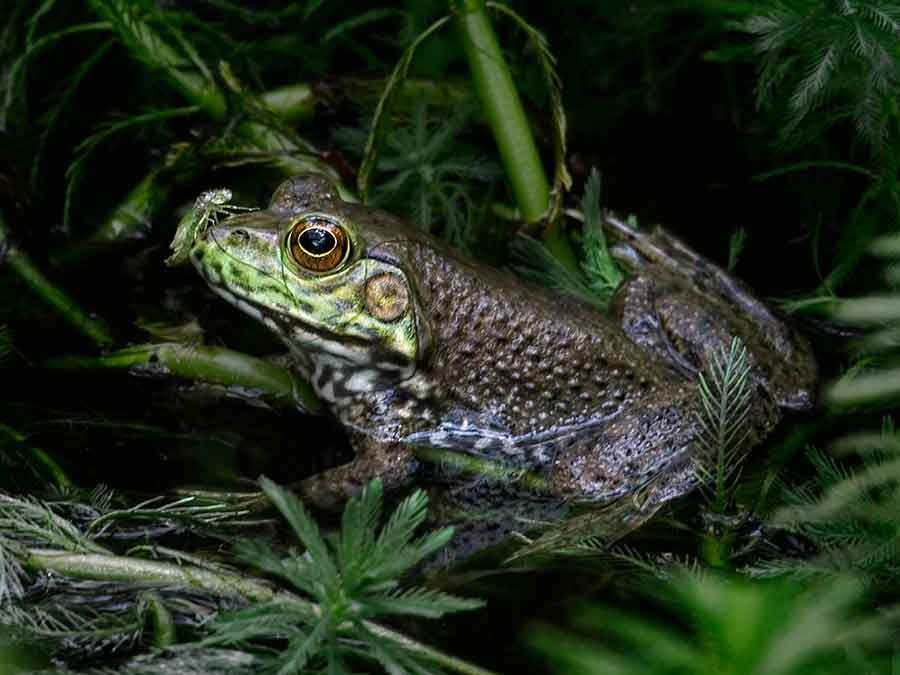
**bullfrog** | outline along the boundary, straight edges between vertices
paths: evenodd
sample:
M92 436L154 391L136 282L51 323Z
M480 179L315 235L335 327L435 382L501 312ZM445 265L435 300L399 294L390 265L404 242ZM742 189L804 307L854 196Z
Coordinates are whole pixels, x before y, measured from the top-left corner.
M712 354L739 336L748 351L755 394L752 439L760 440L786 411L811 407L817 370L809 344L728 273L661 228L641 231L608 213L605 219L616 257L631 270L606 315L580 301L528 283L505 271L460 254L443 242L382 210L342 200L329 178L310 174L288 179L276 189L267 208L191 226L176 237L176 257L188 257L213 292L278 335L288 347L292 368L308 381L349 435L356 459L303 481L299 488L306 502L326 509L340 504L375 476L394 489L408 484L422 466L416 451L435 447L504 463L541 476L542 484L560 499L607 503L642 491L643 515L696 486L696 377Z

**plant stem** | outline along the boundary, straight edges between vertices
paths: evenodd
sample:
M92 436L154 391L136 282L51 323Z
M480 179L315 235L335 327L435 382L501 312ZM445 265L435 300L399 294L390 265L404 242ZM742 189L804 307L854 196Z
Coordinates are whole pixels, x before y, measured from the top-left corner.
M314 114L314 109L317 98L309 84L303 83L280 87L260 94L261 102L276 116L286 124L300 124L310 121Z
M177 632L173 618L159 595L151 592L143 595L144 602L146 602L152 628L152 645L157 648L163 649L177 643Z
M131 5L125 0L88 0L88 4L96 14L108 21L126 48L150 69L159 69L163 71L169 84L191 103L200 107L215 120L224 121L227 115L226 99L211 75L186 66L199 65L197 61L189 59L166 43L141 15L137 4Z
M166 82L189 102L199 107L216 122L226 122L229 112L225 94L189 45L182 41L182 50L178 51L165 42L139 11L122 0L88 0L94 11L109 22L121 41L136 58L149 66L164 73ZM309 144L255 121L245 121L237 126L237 133L259 149L281 155L278 164L287 173L310 171L326 174L339 183L339 178L334 169L319 159L317 150ZM281 114L302 116L308 112L311 91L302 84L269 93L268 104L280 109ZM254 102L251 94L241 93L246 103L265 107L267 103L265 96ZM352 194L345 188L338 187L343 196Z
M160 584L182 586L222 597L240 598L253 602L261 602L277 598L282 603L296 606L299 612L320 616L323 610L316 604L289 592L276 590L263 580L225 572L215 572L197 567L110 555L75 554L43 549L29 549L24 563L31 569L58 573L76 578L131 583ZM365 628L376 636L401 647L451 671L468 675L493 675L491 671L486 670L421 643L393 630L370 621L362 621Z
M157 179L161 169L157 168L152 171L137 184L115 208L108 218L87 239L92 242L101 242L118 241L138 236L148 228L153 216L166 201L176 184L172 181L162 182Z
M475 89L495 139L518 205L525 221L531 223L542 219L549 206L549 184L520 99L487 14L483 0L460 0L456 13L456 22L470 68Z
M72 553L49 549L29 549L23 562L33 570L54 572L76 578L119 582L176 585L212 594L221 597L244 598L251 601L263 601L271 599L276 593L271 586L260 580L233 574L219 573L195 567L112 555Z
M0 263L5 262L35 294L54 309L79 332L101 348L111 345L113 341L106 326L99 320L92 317L83 311L74 300L48 279L44 275L24 252L9 241L9 234L0 215Z
M502 462L466 454L457 451L431 447L415 448L415 455L417 459L431 463L440 464L466 473L516 484L533 491L550 494L554 491L545 478L536 473L525 471L518 467L514 467Z
M63 489L72 487L73 483L59 465L47 452L40 448L26 446L26 450L33 456L36 465L42 470L45 478L59 488ZM27 439L25 435L0 422L0 441L7 440L20 445L24 445Z
M276 399L301 405L308 412L318 412L324 407L307 383L295 377L286 369L265 360L223 348L175 343L143 344L98 357L66 356L48 360L44 365L51 368L76 369L156 368L173 375L193 379L200 379L229 386L238 386L258 390Z

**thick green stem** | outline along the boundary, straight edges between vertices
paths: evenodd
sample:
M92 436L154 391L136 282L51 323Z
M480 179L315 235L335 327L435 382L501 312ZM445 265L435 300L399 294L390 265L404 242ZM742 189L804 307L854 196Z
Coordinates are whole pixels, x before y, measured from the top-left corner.
M4 263L40 298L54 309L80 333L102 348L110 345L113 341L105 325L99 320L92 317L83 311L74 300L48 279L44 275L24 252L10 242L2 217L0 215L0 264Z
M253 602L262 602L276 598L285 605L296 605L298 612L320 617L321 607L290 592L276 590L270 585L262 580L224 572L216 572L192 566L107 555L62 553L54 550L30 549L24 562L30 569L52 572L82 579L181 586L223 597L240 598ZM401 647L451 671L471 675L493 675L489 671L425 645L395 631L370 621L362 621L365 628L377 637ZM339 625L339 631L350 627Z
M271 599L276 594L271 586L260 580L232 574L214 572L197 567L111 555L70 553L47 549L30 549L24 563L33 570L48 571L76 578L127 583L163 584L181 586L221 597L244 598L251 601L263 601Z
M200 379L228 386L239 386L260 391L276 399L301 405L307 411L316 412L324 407L307 383L294 377L288 370L268 361L223 348L175 343L160 343L137 346L98 357L60 357L45 362L45 367L77 369L158 368L177 376L193 379Z
M524 219L530 223L540 220L549 208L549 184L519 96L487 14L483 0L461 0L456 13L456 21L472 75L474 86L495 139L518 205Z

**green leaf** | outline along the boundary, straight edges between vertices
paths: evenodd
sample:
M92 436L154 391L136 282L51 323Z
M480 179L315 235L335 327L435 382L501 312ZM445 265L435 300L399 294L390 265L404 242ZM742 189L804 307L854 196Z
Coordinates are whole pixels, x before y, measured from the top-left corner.
M483 601L455 596L438 590L412 587L384 596L367 598L367 605L378 614L393 614L418 616L426 618L440 618L446 613L476 609L484 605Z
M747 350L740 339L735 336L728 348L723 348L712 353L698 379L699 406L695 411L695 419L697 426L696 442L706 457L713 459L714 467L711 477L701 461L698 465L698 472L713 479L715 487L715 502L718 509L723 508L729 500L730 480L736 470L740 465L741 455L752 428L749 422L753 404L754 393Z
M603 311L607 309L607 300L601 297L588 285L583 276L562 263L543 243L521 232L511 243L510 250L513 261L513 268L518 275L532 282L573 296Z
M367 485L360 494L350 499L345 507L342 520L342 527L336 549L338 563L342 572L344 583L352 588L359 583L361 574L371 563L371 559L375 552L375 532L380 522L383 493L381 481L376 479Z
M297 537L305 547L312 560L312 565L309 567L326 586L338 585L340 581L337 569L331 558L328 548L320 533L317 525L305 509L300 501L296 496L282 488L266 477L262 477L259 482L263 491L289 524Z
M607 305L624 279L618 264L609 252L603 229L602 215L600 207L601 183L600 173L593 167L586 182L584 194L581 201L581 207L584 220L584 235L582 242L584 257L582 268L588 279L590 290Z

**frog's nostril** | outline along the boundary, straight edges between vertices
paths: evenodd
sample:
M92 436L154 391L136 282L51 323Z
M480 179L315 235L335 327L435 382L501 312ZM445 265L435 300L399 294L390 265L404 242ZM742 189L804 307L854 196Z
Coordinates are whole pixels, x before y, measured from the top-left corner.
M229 232L228 238L231 243L240 244L244 244L250 241L250 233L243 229L236 229Z

